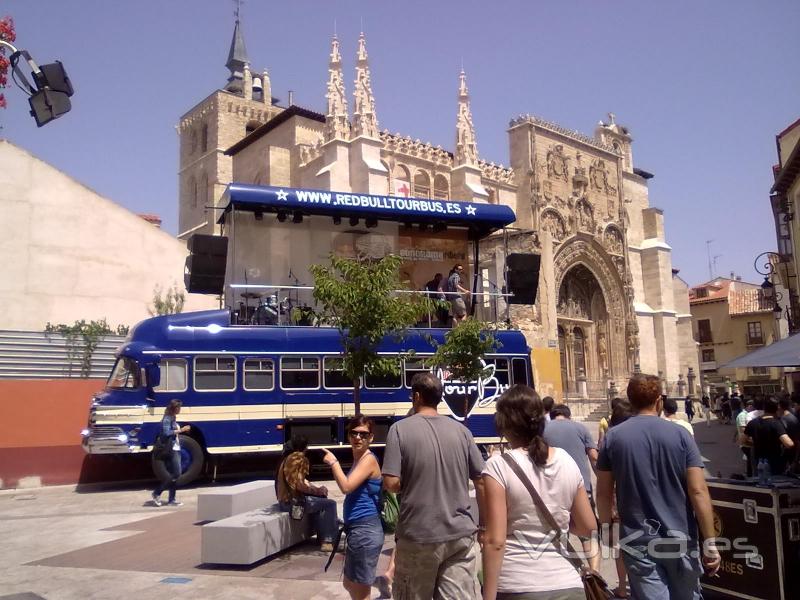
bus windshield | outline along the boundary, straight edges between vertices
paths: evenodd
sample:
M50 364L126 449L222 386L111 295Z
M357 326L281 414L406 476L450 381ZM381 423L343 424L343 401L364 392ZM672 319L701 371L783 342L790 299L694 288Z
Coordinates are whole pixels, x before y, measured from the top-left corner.
M139 387L139 370L136 361L128 357L120 357L117 361L107 382L107 388L124 389L131 389Z

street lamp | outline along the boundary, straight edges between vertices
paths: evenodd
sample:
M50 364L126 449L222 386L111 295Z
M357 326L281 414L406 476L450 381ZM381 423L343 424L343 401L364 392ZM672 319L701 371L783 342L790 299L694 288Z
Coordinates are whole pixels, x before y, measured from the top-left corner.
M775 262L779 261L781 256L776 253L768 251L762 253L757 256L754 262L754 268L759 274L764 276L764 280L760 286L763 298L767 303L772 303L773 316L778 320L785 316L790 332L794 330L794 325L789 305L782 309L780 303L783 298L783 294L776 289L770 278L775 272ZM761 262L763 257L767 257L765 261ZM761 269L758 265L762 265Z

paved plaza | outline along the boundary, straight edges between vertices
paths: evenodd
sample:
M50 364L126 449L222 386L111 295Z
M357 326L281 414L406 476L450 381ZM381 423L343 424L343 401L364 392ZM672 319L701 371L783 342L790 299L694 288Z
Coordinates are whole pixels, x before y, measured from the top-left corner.
M315 550L313 544L303 545L249 567L210 567L200 563L200 528L196 521L197 493L212 486L206 484L178 491L184 506L177 508L149 506L149 490L143 486L77 490L72 486L2 491L0 498L0 600L55 600L120 598L124 597L216 599L278 598L293 600L348 598L340 583L343 555L339 554L328 572L323 571L326 556ZM741 462L732 439L733 427L712 422L711 428L702 423L696 424L696 436L710 475L741 473ZM601 570L611 585L617 584L613 561L605 559ZM393 543L388 536L379 572L386 563ZM332 481L327 486L340 506L343 498Z

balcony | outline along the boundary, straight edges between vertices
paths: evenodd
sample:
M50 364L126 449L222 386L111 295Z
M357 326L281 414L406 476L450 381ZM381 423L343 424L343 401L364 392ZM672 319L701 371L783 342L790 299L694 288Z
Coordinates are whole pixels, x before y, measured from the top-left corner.
M703 371L716 371L717 367L717 362L715 361L707 361L703 362L700 362L700 370Z

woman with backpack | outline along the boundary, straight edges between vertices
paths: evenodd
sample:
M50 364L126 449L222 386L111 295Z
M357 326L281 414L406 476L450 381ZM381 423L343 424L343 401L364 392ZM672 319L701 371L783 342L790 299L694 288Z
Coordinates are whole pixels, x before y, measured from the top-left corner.
M369 449L373 436L373 420L363 415L357 415L349 420L346 429L353 455L353 465L346 475L337 457L325 449L324 462L331 467L333 476L341 491L346 494L344 502L344 526L347 537L343 584L353 600L369 600L371 587L375 581L375 572L384 541L384 533L380 515L382 475L377 458Z
M153 452L157 452L156 459L163 462L167 475L158 485L152 493L152 501L154 506L163 506L160 496L164 489L168 489L168 506L182 506L181 502L176 501L176 492L177 482L181 475L180 442L178 434L188 432L190 428L189 424L181 427L176 423L176 417L180 412L182 404L180 400L172 399L165 410L154 446Z

